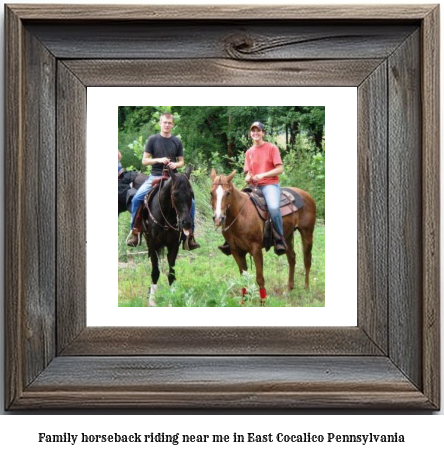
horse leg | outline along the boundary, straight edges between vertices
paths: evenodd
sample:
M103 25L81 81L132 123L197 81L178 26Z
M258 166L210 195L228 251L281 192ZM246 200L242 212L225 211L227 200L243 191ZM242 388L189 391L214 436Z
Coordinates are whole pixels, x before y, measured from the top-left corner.
M242 275L244 271L247 271L246 252L242 252L232 249L232 254L239 268L239 271L241 275Z
M267 296L265 288L265 282L263 274L263 257L262 250L261 246L257 246L252 249L252 253L255 265L256 271L256 280L259 287L260 299L261 304L264 303Z
M286 240L287 245L286 256L287 254L287 259L289 266L288 291L289 289L289 291L293 290L294 286L295 261L294 240L293 233L290 240Z
M244 271L247 271L246 252L240 252L233 249L232 254L239 268L239 271L241 275L242 275ZM242 288L242 297L244 297L247 293L246 287ZM241 303L244 304L244 302L242 299Z
M305 275L305 289L309 289L309 276L311 267L312 257L313 233L313 228L299 228L301 233L303 252L304 257Z
M178 253L179 248L179 244L172 246L168 246L168 252L167 256L169 267L168 281L170 286L172 285L176 278L175 275L175 263Z
M149 293L149 299L148 304L151 308L156 306L155 299L155 294L157 287L157 283L160 275L159 264L158 252L154 250L153 249L153 253L151 255L152 273L151 271L152 284Z

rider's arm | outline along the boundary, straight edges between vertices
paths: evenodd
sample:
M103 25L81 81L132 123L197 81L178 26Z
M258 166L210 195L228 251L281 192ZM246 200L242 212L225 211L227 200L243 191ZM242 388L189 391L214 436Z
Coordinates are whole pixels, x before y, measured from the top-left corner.
M244 169L245 182L250 183L252 176L250 171L250 167L248 155L248 151L245 156Z
M283 165L281 164L279 164L275 166L275 168L269 171L259 174L255 176L255 180L260 180L267 177L273 177L282 174L283 170Z
M161 163L166 164L170 161L169 159L165 157L159 158L152 158L152 156L150 153L146 152L145 151L142 160L142 165L146 166L150 166L155 164L157 163Z
M177 162L170 162L168 165L170 169L175 169L180 168L184 166L184 158L183 156L179 156Z

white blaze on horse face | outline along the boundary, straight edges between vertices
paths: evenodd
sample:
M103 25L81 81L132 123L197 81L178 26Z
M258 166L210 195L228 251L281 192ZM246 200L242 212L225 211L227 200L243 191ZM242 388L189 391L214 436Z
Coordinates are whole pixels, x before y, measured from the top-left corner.
M222 214L221 211L222 205L222 201L224 193L223 189L221 185L220 184L217 188L216 193L216 204L215 217L215 221L217 221L221 218Z

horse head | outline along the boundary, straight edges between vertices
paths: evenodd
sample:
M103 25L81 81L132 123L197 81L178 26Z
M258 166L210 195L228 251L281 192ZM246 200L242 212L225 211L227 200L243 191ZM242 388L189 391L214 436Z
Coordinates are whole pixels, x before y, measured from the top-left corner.
M231 198L231 194L233 189L233 185L231 182L236 172L235 170L227 176L221 175L217 175L215 169L212 169L211 174L212 183L211 192L211 201L213 212L213 220L216 227L222 226L226 219L226 212L230 206Z
M193 196L193 191L190 182L191 168L188 166L185 173L175 173L171 170L168 171L171 178L171 196L172 204L176 211L179 219L179 223L187 237L189 234L193 224L191 216L191 209Z

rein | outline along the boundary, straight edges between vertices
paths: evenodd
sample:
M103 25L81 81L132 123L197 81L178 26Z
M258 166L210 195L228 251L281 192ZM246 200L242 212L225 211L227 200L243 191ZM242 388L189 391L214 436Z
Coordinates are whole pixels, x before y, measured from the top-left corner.
M247 197L242 207L239 211L237 215L228 227L224 227L221 231L224 232L231 228L232 225L234 224L241 214L247 203L250 198L246 195ZM219 183L214 185L227 186L229 186L232 191L233 189L233 187L231 183L226 184L222 184L220 181L221 179L219 176ZM226 210L228 210L229 209L231 205L229 203ZM257 186L256 184L255 189Z
M160 195L162 188L162 182L164 181L161 181L159 186L158 195L159 209L164 220L168 226L172 229L176 231L180 231L179 224L179 215L174 205L173 197L172 194L172 190L171 193L171 198L172 208L175 210L176 214L176 221L177 225L173 226L169 223L162 210L160 199ZM171 183L171 186L173 186L173 183ZM166 228L164 227L164 229L168 229Z
M149 200L145 203L150 217L153 222L165 230L168 230L168 227L176 231L180 232L179 223L179 215L175 207L172 192L171 193L171 201L172 207L176 213L176 219L177 225L175 226L171 225L162 211L162 207L160 199L160 192L161 194L163 180L161 180L159 184L158 195L158 199L159 209L166 225L163 225L158 221L156 219L153 215L150 209L149 204ZM183 175L189 180L185 173ZM171 184L173 187L173 182Z

